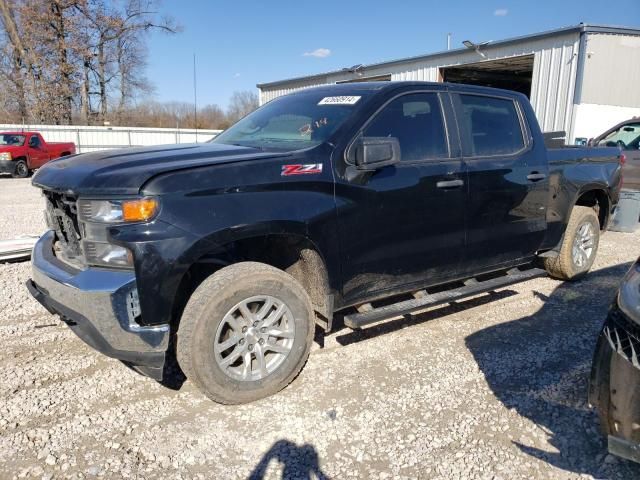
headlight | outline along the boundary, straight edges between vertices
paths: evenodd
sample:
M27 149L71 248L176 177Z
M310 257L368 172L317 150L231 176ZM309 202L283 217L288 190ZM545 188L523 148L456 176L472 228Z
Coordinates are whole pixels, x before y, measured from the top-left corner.
M619 290L618 297L618 304L621 310L636 323L640 324L640 263L635 263L625 276Z
M12 160L12 154L9 152L3 152L1 153L0 154L0 160L8 161Z
M83 249L87 264L96 266L113 267L132 267L133 263L132 255L130 251L123 247L106 243L83 240Z
M78 202L78 210L81 221L105 223L137 222L150 220L156 215L159 210L159 203L156 198L146 198L127 200L86 200L80 199Z
M126 200L101 200L79 199L77 204L80 227L82 235L82 247L87 265L122 268L131 268L133 264L133 257L131 251L123 247L109 243L108 230L109 225L114 224L149 221L155 217L159 210L159 204L157 199L148 197Z

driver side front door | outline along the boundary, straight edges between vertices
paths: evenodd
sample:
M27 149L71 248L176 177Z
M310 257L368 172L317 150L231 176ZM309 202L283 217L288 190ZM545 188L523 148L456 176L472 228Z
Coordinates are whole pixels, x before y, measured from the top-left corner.
M30 161L29 167L33 169L41 167L45 163L50 159L48 152L45 148L42 140L40 136L36 134L33 134L28 141L28 154Z
M374 171L359 171L348 165L344 173L339 170L336 180L336 200L341 243L344 303L353 305L378 297L407 292L449 279L456 274L463 256L465 240L466 176L456 136L452 142L447 132L455 131L448 94L444 91L420 91L403 94L387 102L360 131L363 137L391 137L399 139L401 160L398 164L381 167Z

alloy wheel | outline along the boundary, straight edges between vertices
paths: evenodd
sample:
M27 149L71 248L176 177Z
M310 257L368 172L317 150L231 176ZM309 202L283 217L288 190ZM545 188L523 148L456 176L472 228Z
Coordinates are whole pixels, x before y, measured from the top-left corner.
M572 258L575 265L580 268L585 267L593 254L595 242L595 234L593 226L590 222L585 222L579 226L576 233L572 249Z
M292 313L288 306L276 297L264 295L251 297L238 303L227 312L217 329L214 341L214 352L217 365L227 376L240 381L254 381L263 379L275 371L286 359L291 351L295 336L295 325Z

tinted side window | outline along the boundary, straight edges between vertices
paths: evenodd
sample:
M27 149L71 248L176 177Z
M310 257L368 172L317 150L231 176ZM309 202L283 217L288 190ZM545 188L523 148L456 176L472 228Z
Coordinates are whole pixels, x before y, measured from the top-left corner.
M512 154L524 148L524 138L520 121L514 101L508 99L471 95L459 95L461 132L465 139L463 153L467 156L486 156Z
M420 93L401 96L391 102L381 110L364 130L364 137L394 137L399 140L401 151L401 160L406 161L412 161L430 158L437 158L448 157L448 148L446 133L440 103L436 93Z

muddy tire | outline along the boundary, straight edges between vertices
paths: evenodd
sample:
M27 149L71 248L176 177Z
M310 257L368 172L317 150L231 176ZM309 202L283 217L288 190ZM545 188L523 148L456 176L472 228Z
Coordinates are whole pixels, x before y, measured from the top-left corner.
M198 286L188 301L181 318L176 339L176 352L178 363L189 380L211 399L222 404L237 404L250 402L276 393L289 384L298 374L306 362L312 344L315 325L311 302L305 290L292 276L278 269L261 263L243 262L226 267L211 275Z
M16 162L16 163L14 171L12 175L13 178L27 178L29 175L29 170L27 165L25 161L24 160L20 160Z
M554 258L544 258L544 267L552 277L564 280L575 280L585 275L592 266L596 256L599 243L600 227L598 217L592 208L581 206L574 206L565 233L559 255Z

